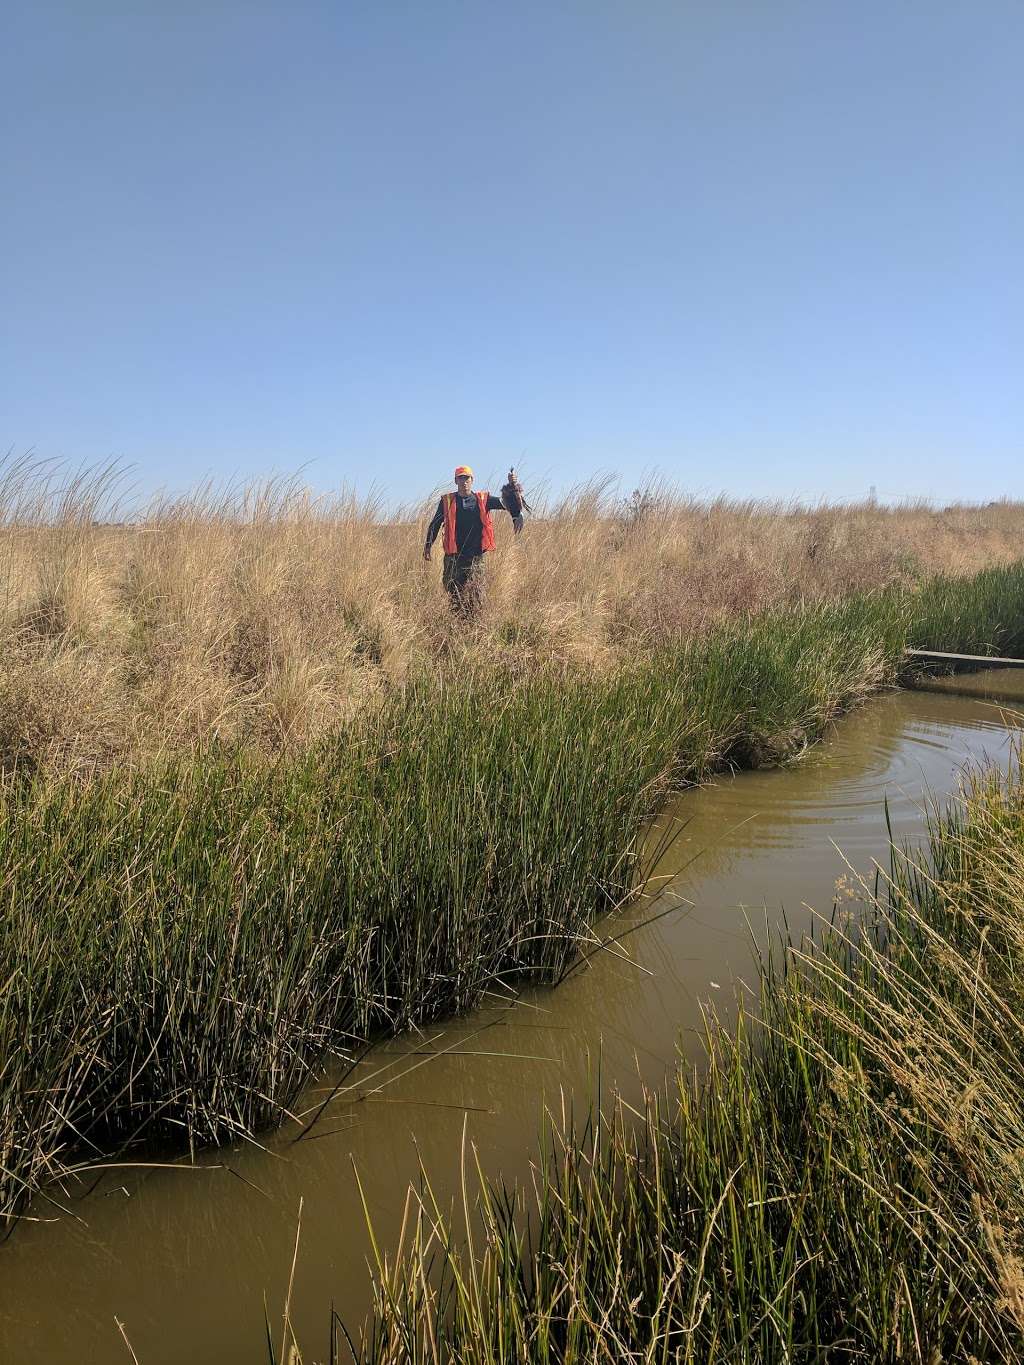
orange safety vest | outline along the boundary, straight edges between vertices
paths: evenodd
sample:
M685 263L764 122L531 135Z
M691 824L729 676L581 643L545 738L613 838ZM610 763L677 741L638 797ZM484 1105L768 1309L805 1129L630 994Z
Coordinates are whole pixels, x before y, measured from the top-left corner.
M444 517L443 550L446 555L453 555L459 553L456 538L457 494L450 492L443 495ZM473 495L477 498L482 528L482 536L481 545L482 551L490 551L495 549L494 531L491 514L487 506L489 492L478 492Z

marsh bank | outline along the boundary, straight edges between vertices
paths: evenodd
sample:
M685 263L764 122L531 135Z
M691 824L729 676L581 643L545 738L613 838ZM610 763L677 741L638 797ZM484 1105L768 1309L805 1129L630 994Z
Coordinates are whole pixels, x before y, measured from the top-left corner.
M574 972L560 987L498 997L460 1022L382 1044L367 1056L301 1139L295 1141L329 1091L319 1086L299 1101L307 1117L254 1145L208 1152L197 1169L129 1168L106 1172L93 1190L70 1190L69 1216L38 1199L29 1212L56 1224L22 1224L0 1253L0 1353L63 1362L127 1358L114 1317L122 1318L142 1365L182 1360L248 1361L261 1358L264 1291L275 1321L286 1285L299 1198L304 1200L303 1230L293 1315L310 1352L324 1350L328 1305L333 1301L348 1323L357 1323L368 1302L367 1239L352 1168L357 1166L383 1248L392 1242L407 1186L422 1161L445 1199L459 1189L458 1156L464 1115L486 1171L527 1178L543 1104L587 1106L597 1080L635 1098L643 1084L658 1084L682 1047L698 1055L702 1008L710 1001L728 1009L732 993L752 965L751 935L761 944L785 922L797 935L848 886L849 872L886 856L885 797L897 838L922 832L926 794L939 798L955 789L958 767L971 758L1005 759L1009 742L1003 714L993 703L906 691L882 696L838 723L829 739L795 768L739 774L671 801L648 844L670 828L676 837L654 874L651 894L615 921L614 932L651 921Z

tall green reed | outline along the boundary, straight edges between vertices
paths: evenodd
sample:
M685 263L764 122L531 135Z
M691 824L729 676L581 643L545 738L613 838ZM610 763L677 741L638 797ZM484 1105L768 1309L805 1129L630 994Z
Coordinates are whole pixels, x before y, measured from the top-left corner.
M1024 615L1021 611L1021 601L1024 594L1024 561L1001 569L989 569L967 578L942 575L929 580L920 587L913 601L907 646L957 652L969 649L976 653L1024 656Z
M748 620L640 659L608 676L553 669L422 673L391 695L373 717L343 726L329 742L273 765L216 748L189 759L82 780L14 777L0 797L0 1210L11 1215L38 1184L89 1153L115 1151L143 1132L163 1133L194 1145L249 1132L282 1114L325 1049L347 1052L364 1039L468 1008L500 980L559 978L593 919L636 888L638 835L667 787L700 780L722 763L782 762L819 735L831 716L897 676L916 600L891 593Z
M439 1207L427 1176L409 1199L399 1247L376 1264L376 1307L352 1354L364 1362L586 1362L630 1360L696 1362L935 1361L1018 1362L1024 1358L1024 791L1017 769L1007 778L975 776L960 805L935 818L930 854L921 860L895 849L891 878L877 890L864 885L861 913L780 961L764 963L759 1017L741 1017L735 1034L710 1024L708 1069L698 1078L680 1069L669 1091L649 1097L642 1115L615 1104L601 1125L598 1110L580 1124L569 1115L549 1124L532 1191L514 1190L471 1174L476 1200L455 1216ZM335 1334L335 1357L348 1341Z

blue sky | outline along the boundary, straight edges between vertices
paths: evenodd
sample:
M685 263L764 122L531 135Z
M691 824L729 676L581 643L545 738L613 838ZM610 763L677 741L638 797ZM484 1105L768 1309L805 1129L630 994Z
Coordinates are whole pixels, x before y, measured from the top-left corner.
M0 448L87 463L114 457L134 466L140 489L299 469L316 488L375 486L393 500L420 498L465 460L488 482L514 461L527 478L561 486L604 470L620 473L627 488L655 469L692 491L781 496L922 495L942 499L1024 495L1024 101L1024 5L920 0L561 3L261 3L41 1L7 10L4 73Z

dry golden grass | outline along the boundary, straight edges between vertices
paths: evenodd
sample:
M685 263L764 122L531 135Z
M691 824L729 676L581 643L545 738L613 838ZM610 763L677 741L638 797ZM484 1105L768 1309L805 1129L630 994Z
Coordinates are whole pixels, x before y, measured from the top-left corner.
M1024 505L1006 502L944 508L766 504L694 500L657 485L623 501L606 481L589 484L541 507L517 540L505 516L496 516L498 548L488 559L488 594L482 617L470 627L452 620L440 585L439 552L430 566L420 559L424 530L434 500L386 519L381 506L348 496L316 497L292 479L221 492L209 485L184 498L159 500L130 518L119 508L120 472L111 466L72 474L27 460L0 461L0 767L79 768L215 739L274 747L308 741L359 710L425 660L457 669L466 651L496 655L526 667L538 659L603 669L659 641L698 631L725 617L914 580L938 571L968 573L1024 554Z

